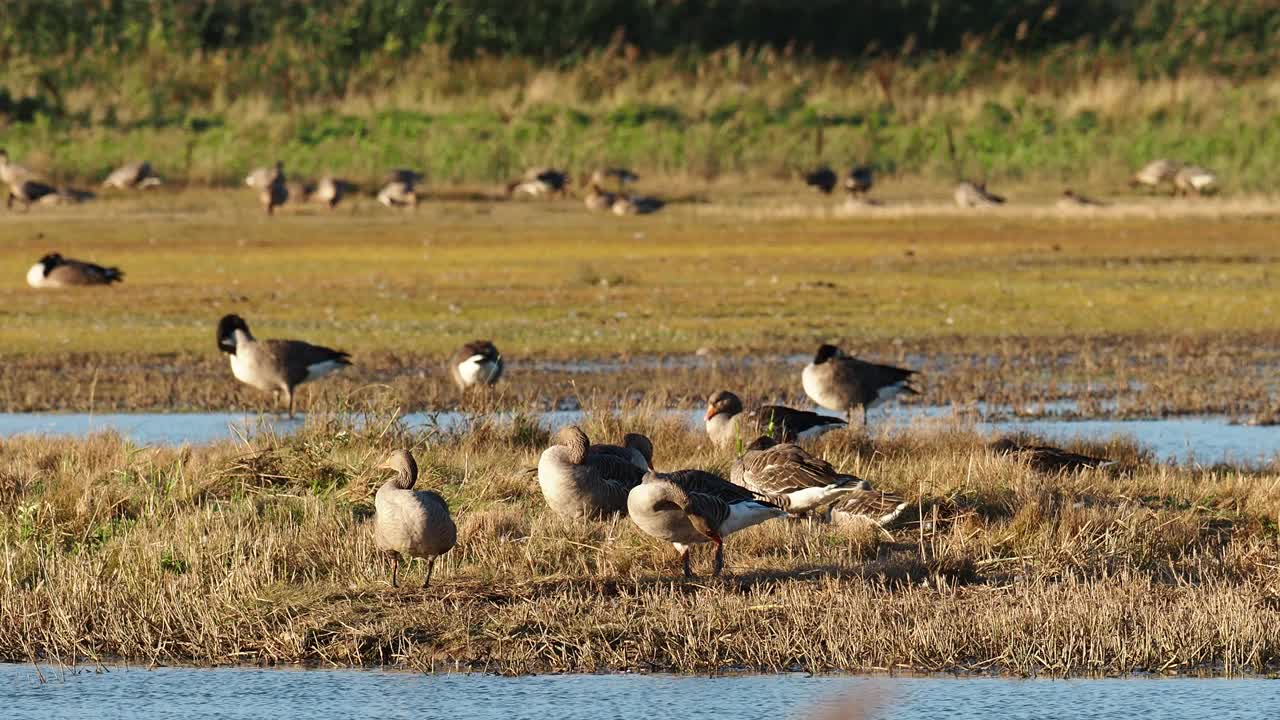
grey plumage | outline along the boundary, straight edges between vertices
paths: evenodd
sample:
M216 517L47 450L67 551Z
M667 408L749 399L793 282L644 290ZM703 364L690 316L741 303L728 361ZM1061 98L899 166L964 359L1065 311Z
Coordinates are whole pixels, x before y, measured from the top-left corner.
M824 343L817 351L813 361L802 370L802 385L807 395L817 404L830 410L846 412L851 423L855 409L860 410L865 425L865 410L901 394L916 394L917 390L910 384L917 371L891 366L867 362L846 355L835 346Z
M736 443L749 441L764 433L781 442L790 442L817 437L829 431L845 427L847 423L843 419L777 405L764 405L749 411L744 410L740 397L729 391L719 391L708 398L708 407L705 417L705 427L709 437L716 446L722 449L733 447Z
M229 355L233 375L242 382L260 390L285 394L289 418L294 416L295 389L298 385L315 380L351 364L350 354L298 340L256 340L251 334L245 321L237 315L227 315L220 320L217 332L218 349Z
M1005 203L1005 198L988 191L985 182L981 183L970 181L962 181L955 189L953 195L955 201L958 206L964 208L971 208L994 207Z
M460 391L477 386L492 385L499 380L504 370L504 361L496 346L488 340L476 340L464 344L450 356L447 362L447 369L451 378Z
M111 172L103 182L102 187L113 187L120 190L133 189L145 189L160 185L163 181L154 171L149 162L144 160L125 164Z
M542 453L538 466L538 480L544 499L552 510L567 517L605 518L626 512L628 492L640 482L645 472L628 460L612 454L589 453L590 443L587 434L576 426L567 426L559 431L553 439L554 444Z
M798 445L777 442L766 436L761 436L755 440L735 462L731 469L730 478L732 482L764 497L794 514L812 512L851 492L869 489L871 484L855 476L839 472L826 461L812 455Z
M375 495L375 514L373 522L373 534L375 545L380 551L388 555L392 564L392 587L396 586L399 558L424 558L428 564L422 588L426 588L429 584L436 558L452 549L456 543L457 531L446 500L436 492L414 490L418 475L417 463L408 450L399 450L392 453L378 468L394 471L395 475L381 486Z

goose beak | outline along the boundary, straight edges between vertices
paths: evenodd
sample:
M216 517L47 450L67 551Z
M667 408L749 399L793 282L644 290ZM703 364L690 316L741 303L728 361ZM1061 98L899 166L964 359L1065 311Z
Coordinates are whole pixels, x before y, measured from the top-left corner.
M714 417L718 413L713 405L709 405L706 412L704 420L708 421Z

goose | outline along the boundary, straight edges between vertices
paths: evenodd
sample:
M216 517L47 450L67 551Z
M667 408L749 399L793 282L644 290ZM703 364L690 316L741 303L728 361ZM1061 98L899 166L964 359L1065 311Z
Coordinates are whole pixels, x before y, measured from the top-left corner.
M571 425L563 428L553 438L554 444L541 454L538 465L538 482L547 505L556 513L567 517L600 519L627 512L627 495L632 488L639 484L645 472L632 462L612 454L590 453L590 439L580 427Z
M112 171L102 183L103 188L113 187L120 190L133 189L146 189L162 184L162 179L155 174L149 162L145 161L127 163Z
M422 587L428 588L436 558L446 553L456 545L457 531L446 500L434 491L413 489L418 478L418 468L413 456L408 450L398 450L391 453L378 468L395 472L376 492L373 535L376 548L387 555L392 566L392 587L397 587L399 557L426 559L427 568Z
M1217 176L1212 171L1200 166L1192 165L1187 165L1178 170L1173 180L1176 191L1184 196L1191 194L1202 195L1209 194L1216 190Z
M32 172L26 168L11 161L6 149L0 149L0 182L11 186L23 180L29 179L33 176Z
M831 508L832 521L847 522L859 518L867 518L881 527L888 527L898 520L910 505L901 497L895 494L871 489L861 489L847 494L834 503Z
M418 203L417 185L425 176L413 170L397 169L388 174L384 185L377 194L377 201L388 207L416 207Z
M637 215L650 214L662 209L666 203L659 198L648 196L636 196L618 195L610 208L615 215Z
M782 442L792 442L816 438L830 431L847 426L845 420L808 411L796 410L785 406L765 405L745 413L740 398L730 391L722 390L710 396L704 421L706 430L714 445L721 449L731 448L740 438L753 438L763 433Z
M44 256L27 272L27 284L33 288L55 288L85 285L108 285L122 280L124 273L116 267L105 267L92 263L65 258L55 251Z
M1135 173L1129 183L1131 187L1143 186L1157 190L1163 183L1173 183L1176 175L1182 166L1180 162L1164 158L1160 158L1149 162Z
M835 346L824 344L819 347L812 362L802 370L802 386L808 397L823 408L839 412L845 412L852 423L854 407L860 409L862 424L866 424L866 410L903 393L916 395L918 391L909 384L918 371L866 362L846 355Z
M448 372L460 391L464 391L470 387L495 384L501 376L504 369L503 360L499 352L492 342L485 340L476 340L465 344L451 355L448 362Z
M273 214L275 208L284 204L290 198L290 188L283 170L283 163L278 160L273 168L259 168L252 171L245 179L245 185L258 190L260 202L269 216ZM295 192L306 192L303 188L295 187Z
M814 188L818 191L824 194L830 194L836 185L838 180L837 174L829 167L824 166L804 174L804 180L806 185Z
M1032 468L1043 473L1053 474L1111 467L1119 464L1114 461L1071 452L1056 447L1025 442L1013 437L1004 437L990 444L990 449L998 454L1013 455L1025 459Z
M1059 208L1065 209L1076 208L1091 208L1104 207L1109 204L1080 194L1070 189L1065 189L1057 204Z
M14 202L17 201L23 205L24 210L29 209L33 202L43 204L59 204L63 201L58 190L52 186L37 180L23 177L9 184L9 191L6 203L7 209L12 209Z
M623 442L621 446L606 444L591 444L588 450L589 455L610 455L633 465L644 473L652 469L653 448L652 443L647 436L637 433L626 433L623 438Z
M826 461L812 455L799 446L791 443L779 443L767 436L761 436L752 442L732 466L730 477L731 482L782 506L791 514L801 514L814 511L851 492L871 489L869 483L853 475L840 473Z
M355 191L355 185L345 180L326 175L320 179L310 197L311 201L326 205L331 210L335 209L345 196Z
M250 332L246 322L238 315L228 314L220 320L217 330L218 349L229 355L230 365L235 378L246 384L263 391L270 391L277 396L283 390L288 406L288 418L294 418L294 390L298 385L318 379L332 372L352 364L349 353L297 340L256 340Z
M846 192L853 196L864 195L870 190L873 184L873 168L867 164L860 166L856 166L850 170L844 184Z
M674 478L650 472L643 477L643 481L629 491L626 501L627 514L640 530L658 540L672 543L680 556L685 577L693 577L689 555L690 546L710 542L716 546L713 575L720 576L724 564L723 539L735 532L787 514L782 508L745 494L731 499L723 495L686 490Z
M70 205L79 204L93 200L95 196L93 192L63 186L41 196L35 201L39 204L49 206Z
M985 183L978 183L970 181L963 181L955 188L953 196L957 205L962 208L974 208L993 207L1005 203L1005 199L988 191Z
M590 184L584 199L584 204L589 210L596 211L610 210L614 205L618 197L616 194L603 190L600 184L593 181Z
M549 197L554 194L562 197L567 193L569 177L565 171L552 168L533 168L525 172L521 178L508 183L506 190L507 196L513 196L518 193L527 194L533 197Z
M628 168L614 166L597 169L591 176L591 181L602 186L606 184L607 180L611 178L617 182L618 190L620 194L626 185L635 183L639 180L639 176Z

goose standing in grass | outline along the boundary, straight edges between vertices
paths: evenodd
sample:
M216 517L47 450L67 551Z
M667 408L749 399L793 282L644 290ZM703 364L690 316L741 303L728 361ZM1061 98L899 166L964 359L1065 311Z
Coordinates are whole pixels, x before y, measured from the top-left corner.
M792 442L817 438L829 431L845 427L847 422L840 418L774 405L764 405L752 411L744 411L741 399L731 391L723 390L710 396L705 417L705 428L714 445L721 449L733 448L740 440L746 442L764 434L782 442Z
M1175 177L1181 167L1181 163L1168 159L1162 158L1151 161L1136 172L1129 182L1131 187L1143 186L1156 190L1162 185L1166 183L1173 185Z
M531 168L520 178L509 183L506 188L506 193L509 197L519 194L526 194L535 198L548 197L555 195L564 197L568 190L569 176L565 171L553 168Z
M731 482L767 499L793 514L801 514L815 511L850 493L871 489L868 482L850 474L840 473L826 461L812 455L798 445L777 442L767 436L761 436L752 442L731 468Z
M632 488L639 484L645 472L634 463L610 453L591 453L589 437L578 426L565 426L554 436L554 444L542 452L538 466L538 481L545 501L554 512L567 517L602 519L627 512L627 495Z
M1065 189L1058 202L1058 207L1063 209L1084 208L1095 208L1108 206L1107 203L1091 198L1075 192L1071 189Z
M588 190L584 198L584 203L587 208L593 211L603 211L610 210L618 199L617 195L613 193L605 191L598 182L592 181L589 185Z
M476 340L465 344L452 354L448 361L448 371L456 386L462 391L475 386L492 385L500 378L504 369L504 364L500 353L492 342L485 340Z
M221 318L217 330L217 343L220 350L228 355L234 377L244 383L260 390L272 392L276 397L282 391L286 397L289 419L294 417L295 389L298 385L318 379L352 364L348 353L298 340L256 340L250 332L246 322L238 315L231 314Z
M387 177L384 186L378 191L377 198L378 202L388 207L407 207L416 208L418 201L417 185L423 179L423 175L415 171L404 169L392 170Z
M902 497L895 494L871 489L860 489L846 495L835 502L831 508L832 521L841 522L854 521L859 518L867 518L880 527L888 527L897 521L910 506Z
M824 344L818 348L813 361L802 370L802 386L808 397L823 408L839 412L846 412L849 423L853 422L855 408L860 409L861 425L866 426L866 410L902 394L917 394L917 390L909 384L918 371L867 362L846 355L835 346Z
M1203 167L1194 165L1188 165L1179 169L1175 175L1173 180L1176 192L1182 196L1186 196L1191 194L1202 195L1210 194L1215 191L1218 179L1215 173Z
M953 196L956 204L962 208L974 208L995 207L1006 202L1005 198L988 191L985 183L980 183L969 181L963 181L955 188Z
M146 189L160 185L163 181L159 176L155 174L150 163L145 161L127 163L112 171L102 183L103 188L113 187L120 190L135 189Z
M412 561L414 557L426 559L427 567L422 587L428 588L436 558L452 549L456 544L457 531L446 500L434 491L413 490L418 478L418 469L412 454L406 450L394 451L378 468L395 472L376 492L373 531L375 546L389 557L392 568L391 586L397 587L399 559L404 557Z
M713 575L719 576L724 566L723 538L738 531L787 514L783 509L747 494L732 496L685 490L673 474L665 477L652 472L645 475L642 482L630 490L626 503L628 517L645 533L659 540L672 543L680 556L685 577L693 577L689 555L690 546L710 542L716 546Z
M838 181L838 175L829 167L823 166L805 174L804 179L806 185L814 188L818 191L824 194L831 194Z
M1072 452L1055 447L1027 442L1015 437L1005 437L994 442L989 446L992 451L999 454L1016 456L1025 459L1032 468L1042 473L1053 474L1111 467L1118 464L1114 461Z
M865 195L872 188L874 179L872 166L867 165L856 166L850 170L844 184L845 191L855 197Z
M273 215L275 208L284 204L289 198L290 193L282 162L277 161L273 168L259 168L252 171L245 179L245 184L259 192L259 200L268 215Z
M95 285L108 285L122 280L124 273L116 267L105 267L92 263L65 258L56 252L45 254L27 273L27 284L33 288L58 288L72 286Z

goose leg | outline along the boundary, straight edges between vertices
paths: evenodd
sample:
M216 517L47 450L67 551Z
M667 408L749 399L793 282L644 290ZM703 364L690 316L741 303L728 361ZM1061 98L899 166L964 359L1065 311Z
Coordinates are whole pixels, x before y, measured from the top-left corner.
M392 574L391 585L393 588L398 587L398 565L399 565L397 556L392 552L388 557L392 567Z
M433 556L427 560L427 569L424 581L422 587L424 589L428 588L430 580L432 575L434 564L436 558Z
M680 550L684 577L689 578L694 577L691 567L690 554L690 546L676 546Z
M288 404L288 419L294 419L295 415L294 410L294 393L292 388L287 388L285 392Z
M724 565L724 557L722 540L712 538L716 548L714 559L713 572L713 576L720 576Z

